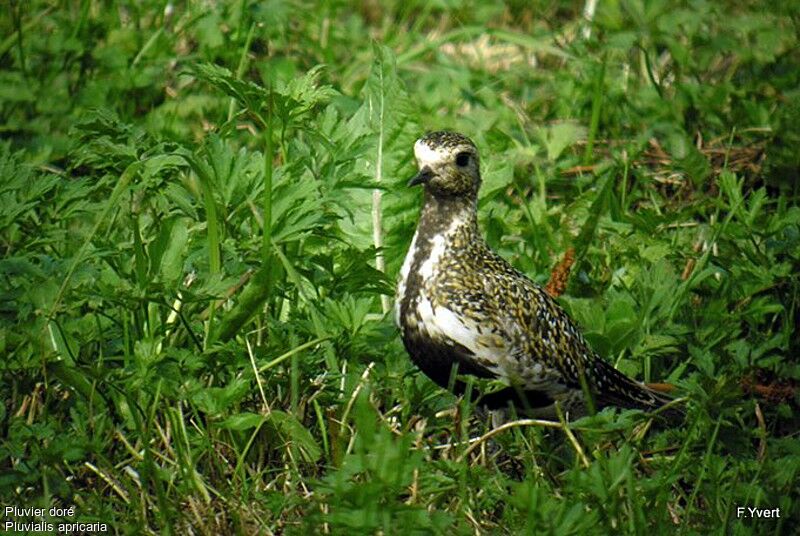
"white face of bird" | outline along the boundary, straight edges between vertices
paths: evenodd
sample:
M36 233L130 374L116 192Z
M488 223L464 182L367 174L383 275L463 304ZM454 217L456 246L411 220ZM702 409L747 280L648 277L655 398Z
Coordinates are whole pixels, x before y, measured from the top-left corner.
M428 134L417 141L414 146L414 152L420 172L409 182L409 186L424 184L426 189L435 195L452 197L476 195L480 184L479 162L477 149L472 141L465 136L452 132L441 131Z
M414 145L414 154L419 168L422 169L424 167L437 168L450 160L454 157L453 150L447 147L441 145L432 147L422 138L416 141Z

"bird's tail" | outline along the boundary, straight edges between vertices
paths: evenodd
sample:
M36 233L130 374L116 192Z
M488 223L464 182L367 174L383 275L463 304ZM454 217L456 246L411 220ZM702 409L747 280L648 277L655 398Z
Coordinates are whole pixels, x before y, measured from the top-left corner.
M597 369L593 370L595 392L597 393L595 401L599 409L606 406L613 406L632 409L639 409L653 413L671 424L679 424L685 417L685 411L675 399L664 393L670 387L663 384L651 384L651 386L635 381L604 362L600 360L602 371L602 383L598 384L597 379Z

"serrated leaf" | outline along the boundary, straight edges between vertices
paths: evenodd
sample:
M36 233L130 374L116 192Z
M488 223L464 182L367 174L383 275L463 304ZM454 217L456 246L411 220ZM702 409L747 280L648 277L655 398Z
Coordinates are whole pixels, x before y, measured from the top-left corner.
M391 50L376 44L373 48L373 64L363 92L363 104L347 124L347 128L355 136L367 136L371 143L365 158L360 161L355 171L372 178L373 182L387 187L386 194L381 196L380 208L386 227L382 232L387 262L393 265L400 256L399 250L406 248L406 232L398 234L391 229L388 223L391 215L396 215L414 205L418 192L405 188L405 183L412 173L413 160L411 149L415 140L421 134L417 118L417 110L413 105L397 72L395 56ZM354 219L341 221L342 228L352 239L355 245L361 249L374 246L372 213L373 193L367 190L350 191L352 201L349 206Z

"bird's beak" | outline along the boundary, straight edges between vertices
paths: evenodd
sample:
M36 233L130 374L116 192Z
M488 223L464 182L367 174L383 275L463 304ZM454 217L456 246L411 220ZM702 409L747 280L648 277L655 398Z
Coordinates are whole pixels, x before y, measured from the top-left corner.
M427 183L434 175L433 171L428 166L424 166L417 175L410 179L406 186L410 187L415 186L421 184Z

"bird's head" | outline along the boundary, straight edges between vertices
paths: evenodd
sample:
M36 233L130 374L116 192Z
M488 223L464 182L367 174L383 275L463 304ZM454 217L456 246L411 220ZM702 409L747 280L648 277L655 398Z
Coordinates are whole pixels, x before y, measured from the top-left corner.
M427 191L437 197L476 197L481 182L478 153L475 144L467 137L458 133L446 131L439 131L427 134L415 142L414 151L419 169L418 174L409 181L408 186L423 184Z

